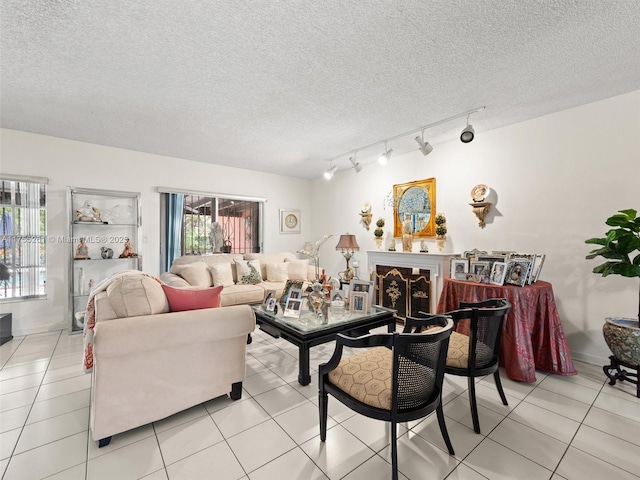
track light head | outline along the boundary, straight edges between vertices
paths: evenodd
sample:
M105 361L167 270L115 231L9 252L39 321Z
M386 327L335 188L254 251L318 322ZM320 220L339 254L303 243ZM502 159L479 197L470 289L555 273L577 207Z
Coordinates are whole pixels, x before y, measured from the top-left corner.
M362 165L357 162L356 162L354 157L350 157L349 160L351 163L356 173L359 173L362 169L363 168Z
M382 165L386 165L390 159L391 156L393 152L393 149L387 149L385 146L385 152L380 155L378 159L378 162Z
M333 166L328 169L328 170L324 172L324 177L326 180L330 180L332 178L334 174L337 170L337 166Z
M426 156L433 151L433 147L431 146L429 142L424 142L423 138L419 136L416 136L415 139L419 146L419 151L425 156Z
M472 125L469 124L469 115L467 115L467 123L466 127L462 130L460 137L461 142L464 143L469 143L474 139L475 135L475 131Z

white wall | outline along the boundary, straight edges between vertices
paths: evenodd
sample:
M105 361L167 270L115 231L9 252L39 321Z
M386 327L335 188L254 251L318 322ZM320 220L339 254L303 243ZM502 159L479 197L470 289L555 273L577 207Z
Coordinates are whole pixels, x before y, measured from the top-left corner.
M361 205L366 201L371 201L374 222L380 215L386 219L385 231L391 236L393 231L392 210L383 208L383 200L394 184L436 177L437 211L446 214L448 230L446 252L460 252L477 248L483 250L512 250L543 253L548 255L540 278L552 283L560 315L569 344L575 358L603 364L609 354L600 332L605 316L635 317L638 313L638 280L612 276L603 278L590 272L597 262L584 260L591 246L584 244L584 239L604 235L607 229L604 221L619 209L640 208L640 91L623 95L492 131L482 131L482 124L476 124L477 136L471 144L463 144L457 140L437 145L429 156L424 157L418 151L395 158L385 167L369 163L358 175L351 169L338 172L330 182L320 178L313 181L314 234L318 238L325 234L356 233L361 250L354 258L366 265L366 250L376 249L372 229L367 232L359 222ZM485 183L494 190L493 205L484 229L480 228L469 204L471 187L479 183ZM327 249L322 252L321 262L333 271L344 269L344 260L337 252ZM437 251L434 240L429 240L430 251Z
M47 193L48 237L68 236L67 213L67 186L141 192L143 246L140 250L143 256L143 271L158 276L160 268L160 219L158 186L197 191L243 195L267 198L264 214L264 243L266 252L293 251L302 248L303 240L310 237L310 204L309 181L305 180L195 162L5 129L0 131L0 173L49 177ZM68 265L71 249L67 243L49 243L47 247L47 299L0 303L0 313L13 312L13 335L18 335L67 327L68 316ZM300 208L302 217L301 234L279 234L279 212L280 208Z

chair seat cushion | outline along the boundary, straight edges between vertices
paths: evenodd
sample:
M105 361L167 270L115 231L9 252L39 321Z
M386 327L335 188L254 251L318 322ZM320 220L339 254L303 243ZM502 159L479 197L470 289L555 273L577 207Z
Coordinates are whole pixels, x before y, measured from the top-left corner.
M329 373L329 381L338 388L357 400L373 407L387 410L391 409L392 387L392 351L384 347L376 347L348 357L342 358L338 366Z
M450 337L446 363L448 367L467 369L469 365L469 336L456 332L452 332ZM476 358L484 358L487 356L491 359L492 353L491 348L479 341L476 346Z

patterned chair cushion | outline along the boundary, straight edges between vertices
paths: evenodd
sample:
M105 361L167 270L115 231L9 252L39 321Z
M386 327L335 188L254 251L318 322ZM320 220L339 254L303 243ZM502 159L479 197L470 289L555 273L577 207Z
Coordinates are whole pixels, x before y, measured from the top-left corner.
M349 357L342 358L338 366L329 373L329 380L337 387L357 400L373 407L389 410L391 409L392 363L392 351L384 347L375 347Z
M448 367L467 369L469 360L469 336L456 332L452 332L450 337L446 363ZM486 356L491 356L491 348L480 342L476 345L476 358L482 358Z

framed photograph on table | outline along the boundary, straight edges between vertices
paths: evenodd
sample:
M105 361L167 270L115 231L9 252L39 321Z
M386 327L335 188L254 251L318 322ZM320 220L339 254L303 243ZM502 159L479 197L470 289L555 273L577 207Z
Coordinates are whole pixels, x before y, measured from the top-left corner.
M292 317L299 318L301 314L302 310L302 299L294 298L290 298L287 300L284 312L284 317Z
M502 286L504 284L504 280L506 271L506 262L494 262L491 270L490 281L491 284L498 285Z
M364 292L368 295L366 308L366 312L370 312L373 301L374 291L374 285L372 281L361 280L359 279L355 279L350 282L349 291L352 292Z
M452 258L450 266L450 277L459 280L466 280L466 273L468 273L468 259Z
M511 259L513 260L508 260L506 270L505 280L505 284L512 285L521 286L525 286L527 277L530 266L530 261L525 259Z
M367 312L368 294L367 292L356 292L352 291L349 295L349 301L350 313L363 314Z
M301 231L301 225L300 210L292 209L280 209L280 234L291 234L295 233L299 234Z

